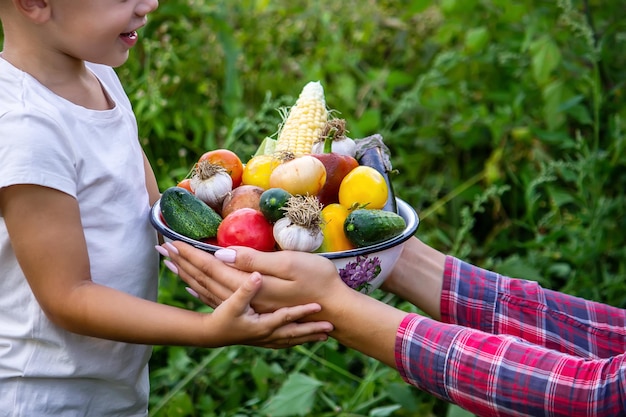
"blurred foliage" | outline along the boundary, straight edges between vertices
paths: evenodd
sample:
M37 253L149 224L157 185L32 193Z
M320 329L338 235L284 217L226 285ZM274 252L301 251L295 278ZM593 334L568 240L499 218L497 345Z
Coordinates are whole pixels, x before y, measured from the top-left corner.
M507 275L538 280L543 286L626 308L625 194L626 178L626 105L624 100L626 76L626 24L623 0L570 0L452 0L236 1L171 0L163 3L151 17L128 63L118 70L136 110L142 141L163 190L184 177L202 152L226 146L246 161L264 137L274 135L281 120L278 109L292 104L306 82L319 79L325 88L327 105L346 121L352 138L381 133L392 151L395 193L416 208L422 220L417 236L443 251ZM405 384L395 372L332 341L281 351L234 347L211 350L157 347L152 362L152 415L176 416L462 416L463 412ZM160 301L200 309L174 276L162 270ZM415 308L378 292L375 296L406 310Z

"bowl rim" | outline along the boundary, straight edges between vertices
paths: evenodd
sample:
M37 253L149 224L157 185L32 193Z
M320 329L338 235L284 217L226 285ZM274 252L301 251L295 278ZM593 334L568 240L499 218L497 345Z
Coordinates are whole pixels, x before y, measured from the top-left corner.
M362 256L388 249L406 241L414 235L418 228L420 220L414 208L404 201L396 197L398 212L404 219L406 223L406 227L401 234L393 238L370 246L335 252L322 252L324 253L312 252L315 254L323 256L329 259L336 259ZM160 203L160 198L152 206L150 212L150 222L157 231L169 239L182 241L202 250L213 253L223 247L189 238L169 228L161 218Z

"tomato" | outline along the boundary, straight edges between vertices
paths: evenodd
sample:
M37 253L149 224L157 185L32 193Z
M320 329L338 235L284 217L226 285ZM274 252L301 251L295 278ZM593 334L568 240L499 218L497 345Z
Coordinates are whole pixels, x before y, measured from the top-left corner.
M349 209L337 203L332 203L325 206L321 212L322 222L322 230L324 237L322 244L316 252L333 252L353 249L354 246L347 238L344 231L344 223L350 212Z
M355 168L346 175L340 184L338 196L340 204L348 208L353 208L357 206L369 209L382 209L387 201L388 195L388 187L383 175L372 167L362 165Z
M266 190L270 188L269 183L270 175L275 167L279 165L279 161L271 155L259 155L250 159L246 164L243 171L242 182L244 184L257 186Z
M199 158L198 163L205 160L213 164L221 166L226 169L227 173L231 176L233 183L233 188L235 188L241 184L243 172L243 164L239 157L232 151L225 149L216 149L205 153Z
M273 226L264 216L260 211L250 208L241 208L234 211L224 218L218 228L217 233L217 239L218 245L223 247L234 246L247 246L262 251L273 251L275 248L275 240L273 236Z
M190 182L191 182L190 178L186 178L182 180L177 184L177 187L183 188L187 190L193 194L194 193L191 187Z

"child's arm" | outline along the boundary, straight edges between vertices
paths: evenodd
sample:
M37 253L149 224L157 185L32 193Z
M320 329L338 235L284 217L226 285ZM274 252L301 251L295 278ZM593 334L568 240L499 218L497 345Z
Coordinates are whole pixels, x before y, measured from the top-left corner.
M149 198L149 204L152 206L160 197L160 193L157 182L156 177L148 159L144 152L143 154L146 188L148 192Z
M144 300L93 282L90 276L90 265L77 202L69 195L46 187L30 185L16 185L0 190L0 205L16 256L36 298L49 319L66 330L85 335L133 343L192 345L212 347L232 344L277 345L322 339L331 326L327 323L300 325L292 322L319 310L319 306L314 304L294 307L278 311L274 314L258 315L249 308L247 299L252 297L258 286L254 282L224 308L219 308L212 314L203 314Z

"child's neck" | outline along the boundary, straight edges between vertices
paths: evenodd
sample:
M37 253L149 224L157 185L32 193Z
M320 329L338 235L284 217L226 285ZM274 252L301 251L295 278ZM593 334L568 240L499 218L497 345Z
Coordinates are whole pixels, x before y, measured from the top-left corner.
M77 105L94 110L110 110L114 105L106 94L97 78L86 66L84 61L69 59L60 61L51 60L38 54L28 53L13 54L10 48L2 53L2 57L16 67L37 79L40 83L59 96Z

